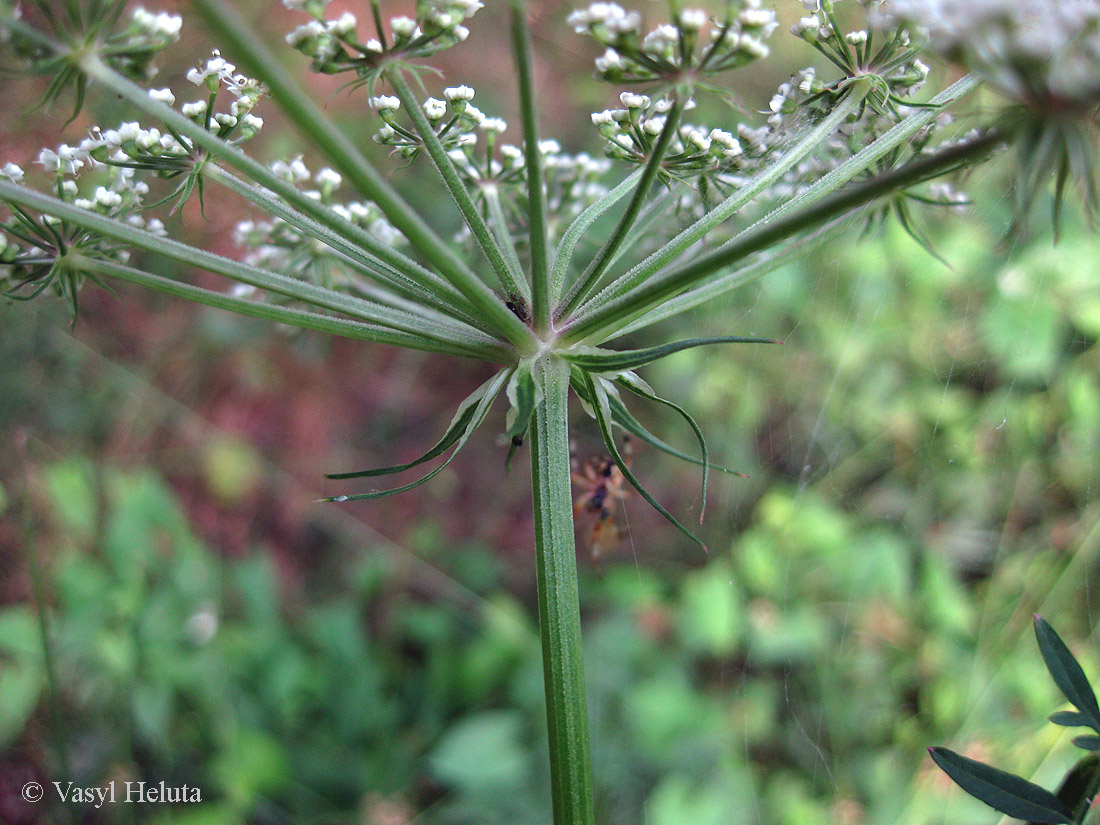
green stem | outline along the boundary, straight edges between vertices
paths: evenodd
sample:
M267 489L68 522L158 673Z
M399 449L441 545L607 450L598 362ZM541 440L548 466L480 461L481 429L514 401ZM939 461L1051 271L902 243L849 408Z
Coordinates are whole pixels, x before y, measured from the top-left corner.
M81 65L88 74L141 110L158 118L215 157L225 161L252 180L282 197L297 210L360 246L387 264L443 298L440 281L434 274L425 282L421 280L423 270L393 248L380 243L361 228L342 218L329 208L310 198L290 183L280 178L265 166L172 108L153 99L145 90L113 71L93 54L87 57ZM536 345L533 332L517 319L489 288L472 276L467 277L459 272L451 283L468 301L487 325L524 351L534 352Z
M543 657L549 741L554 825L594 825L593 789L589 750L587 704L584 678L570 477L568 422L569 365L561 359L545 354L534 363L533 375L540 393L531 428L532 481L534 506L539 617Z
M508 227L508 223L499 190L495 184L486 184L481 189L481 193L485 200L488 210L489 225L496 236L506 260L509 279L502 285L506 292L521 298L528 302L532 301L531 288L523 274L523 269Z
M254 185L235 176L215 164L207 164L202 174L243 196L272 215L281 218L310 237L320 241L336 253L350 268L390 287L404 296L436 308L449 317L458 316L471 325L477 327L478 322L466 312L454 307L468 305L463 296L447 283L440 285L449 296L450 301L439 298L431 291L392 268L364 253L359 245L347 241L327 227L286 205L283 200L264 188ZM428 278L435 277L428 271L414 264Z
M446 150L421 107L415 95L398 67L386 71L386 76L421 139L426 150L463 217L474 238L484 253L500 283L507 283L509 276L507 264L497 242L467 190ZM482 282L473 280L477 287L476 295L464 292L481 310L493 316L496 328L514 330L517 326L522 332L508 338L519 346L523 346L528 354L533 354L537 347L533 332L516 317L500 298Z
M637 265L608 285L582 307L581 311L623 294L639 284L698 242L719 225L731 218L800 161L833 132L864 100L865 94L852 89L820 123L802 137L798 143L760 174L670 241Z
M421 313L414 313L375 303L296 279L276 274L169 239L157 236L123 222L76 206L30 189L0 179L0 200L42 212L110 239L216 273L233 280L304 301L315 306L336 311L351 317L436 340L470 341L479 344L494 343L494 339L457 321L442 322L428 319Z
M530 30L524 0L511 0L513 53L518 72L522 127L524 143L532 288L532 315L536 332L543 334L549 330L551 302L548 261L548 237L545 179L539 142Z
M663 302L655 308L641 311L622 319L624 326L615 328L614 337L621 337L651 326L676 315L707 304L713 305L714 301L747 282L764 275L807 253L807 247L822 240L822 234L828 234L828 227L821 233L815 233L788 244L780 250L770 250L731 270L724 271L701 281L688 290Z
M111 261L72 255L68 263L74 271L103 275L194 302L243 315L337 336L473 358L503 364L514 362L511 350L503 345L487 343L479 346L450 339L442 341L379 326L267 303L246 300L164 277Z
M639 167L601 198L590 205L569 224L558 245L551 273L552 298L556 301L559 297L567 276L575 247L593 223L615 204L635 188L644 170Z
M754 224L750 229L767 222L828 194L873 166L897 147L909 142L921 130L929 126L943 112L943 107L967 94L981 84L981 80L973 75L965 75L913 114L893 127L886 133L845 162L825 175L805 191L786 201Z
M637 312L654 307L706 277L747 257L805 231L810 230L880 197L894 193L989 154L1005 137L1001 131L990 131L935 153L923 156L903 166L857 184L807 205L801 209L741 233L733 242L651 279L644 285L600 306L566 326L560 339L562 344L604 340L609 333L625 325L622 319L636 317Z
M264 83L271 97L301 133L322 151L351 185L380 208L387 218L431 264L451 282L475 276L464 262L401 197L358 148L290 77L273 53L226 0L195 0L195 4L211 29L212 39L232 44L232 58Z
M686 91L680 91L674 96L672 107L668 113L662 130L646 164L640 181L617 226L597 257L570 289L555 316L560 318L573 312L588 295L611 264L626 238L649 194L650 188L657 177L667 150L673 138L677 133L680 119L690 97Z

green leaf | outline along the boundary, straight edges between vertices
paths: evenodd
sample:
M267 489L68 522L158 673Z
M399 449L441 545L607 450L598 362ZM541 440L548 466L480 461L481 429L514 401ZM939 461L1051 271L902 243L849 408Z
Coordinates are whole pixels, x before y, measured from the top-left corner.
M1073 822L1073 812L1053 794L1043 788L1020 777L958 754L946 748L933 747L928 749L932 758L941 769L966 792L998 811L1013 817L1047 825Z
M611 420L609 396L602 383L597 383L589 373L581 372L581 379L585 386L588 397L593 399L592 409L605 444L613 460L623 475L645 500L683 534L693 542L709 553L705 544L666 510L644 487L626 464L617 447L611 428Z
M724 343L783 343L775 339L732 336L721 336L717 337L695 338L653 347L628 351L613 351L595 347L578 347L560 352L561 357L570 363L590 372L605 373L622 371L636 368L683 350L700 346Z
M1100 751L1100 736L1094 735L1083 735L1072 738L1072 741L1074 745L1080 748L1091 751Z
M515 438L521 436L526 432L538 400L538 395L530 364L526 363L517 368L509 381L506 391L506 395L511 405L508 414L506 435L510 438Z
M319 500L329 502L340 502L360 500L378 499L413 489L427 482L451 463L474 431L480 426L493 402L510 376L512 370L506 369L500 371L483 386L484 391L462 429L454 450L446 461L419 479L406 485L386 490L377 490L366 493L329 497ZM419 459L408 466L420 463ZM473 394L477 395L481 388ZM464 404L470 401L469 397Z
M556 300L559 296L567 274L573 251L578 241L597 219L627 194L633 191L643 170L639 168L601 198L587 207L582 213L575 218L561 238L554 260L552 274L552 284L553 296Z
M672 402L657 396L647 384L631 372L620 376L615 380L617 384L640 396L656 402L672 409L681 416L692 430L700 447L701 455L700 463L702 467L701 500L699 522L703 524L707 497L709 470L709 460L707 444L703 432L697 423L683 408Z
M1035 631L1040 651L1052 678L1065 696L1086 718L1088 726L1100 733L1100 708L1095 695L1082 669L1065 644L1049 624L1042 617L1035 615Z
M1074 711L1059 711L1049 716L1048 720L1055 724L1068 727L1075 726L1089 726L1088 718L1084 714Z
M609 401L614 422L631 434L665 453L696 465L715 469L726 474L747 477L744 473L710 462L705 462L668 444L651 433L633 417L622 401L611 396Z
M478 402L482 399L498 376L494 377L480 386L460 404L444 435L430 450L416 459L405 464L352 472L333 474L325 474L327 478L337 480L396 474L426 462L442 454L459 440L476 413Z

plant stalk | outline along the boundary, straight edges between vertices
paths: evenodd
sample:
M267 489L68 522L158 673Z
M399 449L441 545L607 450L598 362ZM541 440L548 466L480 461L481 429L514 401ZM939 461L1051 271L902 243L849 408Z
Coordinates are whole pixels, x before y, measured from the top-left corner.
M706 277L800 233L814 229L861 206L957 168L990 153L1007 139L1003 131L994 130L921 157L893 170L857 183L770 222L746 230L718 249L654 276L643 285L602 305L566 324L560 340L567 344L605 340L639 312L655 307Z
M551 303L549 276L547 211L543 162L538 137L538 129L530 29L525 0L511 0L511 28L514 59L518 73L524 149L531 262L532 300L532 314L536 332L543 334L549 330Z
M588 721L581 638L580 617L571 494L568 434L568 400L570 369L565 360L545 354L534 363L533 374L540 394L530 430L539 617L543 659L549 742L554 825L594 825L593 789L589 748Z
M222 0L195 0L195 4L213 33L212 39L232 44L232 57L263 81L271 96L301 133L316 144L356 189L380 208L389 220L430 263L452 283L464 277L474 277L468 266L401 197L383 175L378 172L352 140L336 126L324 111L292 78L283 65L243 19L235 6Z

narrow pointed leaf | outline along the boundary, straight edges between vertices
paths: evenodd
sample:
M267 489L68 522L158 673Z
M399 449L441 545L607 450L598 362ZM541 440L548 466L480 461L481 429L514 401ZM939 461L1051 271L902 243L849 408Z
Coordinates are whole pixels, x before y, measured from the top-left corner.
M601 198L590 205L574 219L564 234L558 246L552 272L552 290L555 301L559 296L567 275L574 248L582 236L599 217L635 188L643 170L639 168Z
M515 438L521 436L527 429L537 403L537 391L534 379L529 365L525 364L516 369L508 383L506 394L511 406L508 415L508 426L506 434L509 438Z
M1083 735L1072 738L1072 741L1074 745L1080 748L1091 751L1100 751L1100 736L1094 735Z
M930 756L942 770L966 792L998 811L1013 817L1047 825L1070 824L1073 820L1073 812L1051 792L1020 777L958 754L948 748L934 747L929 749Z
M692 430L700 447L702 472L700 517L698 522L703 523L707 497L709 470L709 460L707 444L703 432L693 417L677 404L657 396L646 384L631 373L627 373L615 379L617 384L642 397L668 407L680 415Z
M710 553L705 544L674 517L646 490L624 461L615 442L611 426L609 396L602 384L596 383L588 373L582 373L582 378L588 395L594 402L592 406L601 435L610 454L622 474L646 501L677 529L694 543L700 546L706 552Z
M1054 724L1068 727L1079 726L1089 726L1088 718L1084 714L1074 711L1059 711L1049 716L1048 720Z
M644 442L669 455L699 466L705 466L724 473L744 477L748 476L743 473L708 461L706 465L697 457L682 451L676 448L654 435L641 424L629 411L622 401L609 395L609 404L614 422L632 435L637 437Z
M674 457L699 466L705 466L724 473L747 478L747 474L708 461L705 465L699 458L678 449L654 435L639 422L620 399L608 394L608 400L613 422L632 435L637 437L644 442ZM575 368L571 383L586 411L592 414L592 402L584 385L581 371Z
M477 403L450 456L440 465L414 482L395 488L384 490L377 490L366 493L328 497L320 500L330 502L339 502L377 499L408 491L425 483L446 468L460 451L474 431L480 426L493 402L508 379L511 370L502 370L488 382L488 388Z
M1087 724L1100 734L1100 708L1095 695L1082 669L1068 648L1051 626L1041 616L1035 616L1035 631L1040 651L1052 678L1070 703L1074 705L1087 719Z
M730 343L782 343L775 339L734 336L720 336L716 337L695 338L637 350L621 351L606 350L596 347L577 347L560 353L562 358L587 371L605 373L634 369L686 349L713 344Z
M395 474L411 468L428 461L442 454L460 439L477 413L478 406L499 376L494 376L471 393L460 405L442 438L427 452L413 461L403 464L361 471L335 474L326 474L327 478L338 480Z

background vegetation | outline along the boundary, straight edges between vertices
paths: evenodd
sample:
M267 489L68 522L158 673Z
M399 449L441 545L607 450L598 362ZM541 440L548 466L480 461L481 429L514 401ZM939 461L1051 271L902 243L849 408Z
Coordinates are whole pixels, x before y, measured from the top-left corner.
M0 822L312 823L545 823L549 804L525 462L503 473L504 447L483 434L432 485L381 503L317 506L324 471L411 459L447 426L447 409L484 378L478 365L271 331L260 325L126 291L115 297L89 288L73 335L61 304L3 307L0 326L0 526ZM926 217L941 264L896 227L835 242L681 323L683 334L756 334L783 337L786 347L682 352L645 373L699 416L718 460L751 475L716 480L702 533L712 551L706 559L634 497L623 501L628 537L582 579L599 821L612 824L992 823L997 816L959 791L931 765L924 747L940 743L1053 786L1075 757L1066 735L1041 720L1059 704L1030 634L1031 613L1043 612L1094 676L1100 674L1093 620L1100 519L1100 291L1095 272L1100 243L1079 224L1061 238L1005 239L998 172L969 183L980 208ZM36 807L18 798L23 782L52 778L94 786L129 778L202 788L202 806ZM633 465L677 515L698 508L696 476L639 447ZM549 9L543 59L548 78L564 28ZM236 216L212 208L212 244L220 244ZM690 442L672 419L653 423L670 441ZM583 108L595 92L578 83L563 98ZM484 65L449 70L454 81L470 80ZM580 458L597 452L595 433L576 445ZM44 141L22 136L28 158Z

